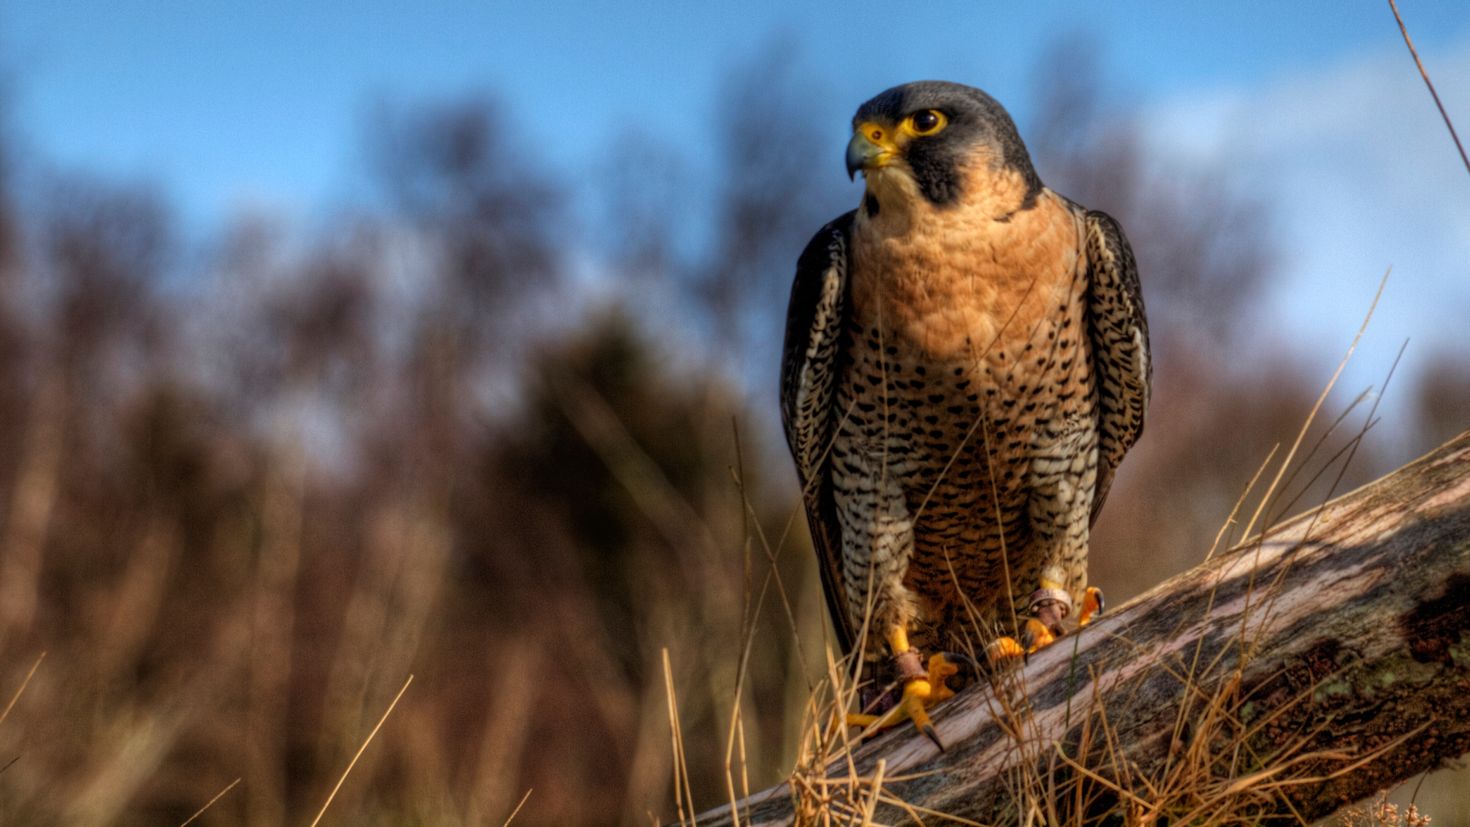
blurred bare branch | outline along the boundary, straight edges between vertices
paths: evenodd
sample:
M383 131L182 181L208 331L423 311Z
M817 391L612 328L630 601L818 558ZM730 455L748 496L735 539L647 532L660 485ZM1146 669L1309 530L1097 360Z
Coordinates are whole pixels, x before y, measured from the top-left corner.
M514 138L513 124L488 99L472 98L406 110L385 109L377 119L371 153L377 173L391 202L403 216L419 225L438 246L435 271L448 282L443 286L454 302L440 311L460 318L465 331L486 325L489 319L506 316L508 306L531 290L553 287L560 273L556 256L560 226L559 195L535 170L534 156Z
M680 260L680 233L690 232L689 213L700 205L690 196L697 188L676 148L654 135L630 131L611 139L606 157L599 158L594 175L602 199L596 233L612 267L639 295L671 278Z
M791 42L779 38L767 43L754 57L731 71L717 103L714 127L722 175L715 191L713 234L689 277L692 295L707 317L712 349L719 364L734 365L736 375L746 375L745 364L766 366L776 364L780 313L784 307L795 259L816 229L851 206L833 195L840 176L817 171L839 169L840 145L827 146L809 112L813 92L796 78L796 50Z

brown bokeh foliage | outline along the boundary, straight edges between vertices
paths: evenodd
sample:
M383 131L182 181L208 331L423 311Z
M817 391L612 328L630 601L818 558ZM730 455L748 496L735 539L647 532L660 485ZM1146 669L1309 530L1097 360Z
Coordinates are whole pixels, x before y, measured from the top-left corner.
M670 807L671 765L663 654L666 649L688 739L694 783L705 793L723 785L723 746L736 692L762 712L745 719L742 752L762 780L784 758L800 706L787 677L804 675L791 625L820 623L804 581L808 560L760 534L789 525L788 489L768 431L719 364L751 336L747 321L709 351L675 349L675 336L699 342L698 325L657 329L635 291L598 302L577 301L568 239L576 224L561 187L526 159L494 100L475 97L428 106L381 106L368 122L366 199L302 231L267 215L245 216L197 251L176 237L166 205L151 189L76 175L36 174L34 203L0 203L0 372L9 387L0 409L0 680L13 692L42 651L46 658L0 732L0 820L32 824L178 824L237 776L243 781L209 810L208 824L307 824L401 683L415 682L331 806L348 823L499 824L533 787L518 824L637 823ZM759 315L753 298L694 299L775 259L792 234L747 224L766 185L791 176L784 165L709 205L721 218L710 243L755 257L690 256L632 284L664 292L705 319ZM645 222L638 232L669 236L692 229Z
M608 174L600 228L580 228L565 185L540 170L493 99L469 98L436 105L381 108L369 123L365 202L294 228L269 215L245 216L203 246L179 238L166 202L146 186L39 172L20 185L0 145L0 432L0 696L13 694L44 650L45 660L0 728L0 822L42 825L177 824L238 777L202 823L256 825L307 823L408 674L415 680L332 804L329 821L358 824L500 824L530 789L516 824L641 823L672 812L672 769L663 650L668 650L693 789L703 805L723 801L731 709L742 704L736 762L758 786L788 770L809 676L822 667L821 604L773 411L774 360L792 262L813 230L845 207L832 189L840 147L823 147L807 117L768 117L783 134L748 143L717 123L727 178L694 189L673 150L629 135L627 156L659 174ZM1126 120L1111 118L1076 74L1044 78L1036 123L1024 125L1043 175L1057 190L1119 216L1139 252L1154 329L1157 395L1146 438L1125 467L1097 536L1095 578L1121 598L1198 559L1270 445L1291 439L1328 369L1294 365L1289 340L1263 336L1260 286L1272 276L1268 212L1233 191L1221 170L1157 170ZM1458 426L1470 379L1447 359L1424 375L1418 440L1433 440ZM809 93L770 55L733 74L726 97L792 113ZM585 300L575 238L600 239L609 288ZM1355 480L1384 469L1385 460L1363 449L1348 473ZM1307 506L1326 489L1321 483L1274 509ZM1298 492L1333 448L1308 461Z

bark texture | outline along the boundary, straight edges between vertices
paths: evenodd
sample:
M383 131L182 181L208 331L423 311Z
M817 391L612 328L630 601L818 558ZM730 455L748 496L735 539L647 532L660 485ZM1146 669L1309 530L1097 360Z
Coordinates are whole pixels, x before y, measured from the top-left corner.
M739 803L739 824L789 824L797 813L818 811L811 789L833 791L826 811L840 823L844 812L870 810L876 823L900 823L932 810L987 824L1064 822L1202 823L1224 812L1249 813L1254 820L1311 821L1470 751L1470 436L1468 431L1423 458L1173 578L1036 656L993 684L978 683L937 709L936 725L948 749L942 754L910 729L896 730L856 749L853 766L842 760L826 768L827 784L786 783ZM841 778L870 780L883 761L882 797L875 802L871 783L840 784ZM700 816L700 825L734 824L729 807Z

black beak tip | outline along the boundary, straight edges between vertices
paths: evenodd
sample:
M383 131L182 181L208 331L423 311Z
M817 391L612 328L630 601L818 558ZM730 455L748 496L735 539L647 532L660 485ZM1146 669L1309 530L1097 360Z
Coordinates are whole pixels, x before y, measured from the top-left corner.
M850 180L855 180L856 173L863 169L869 160L871 152L874 148L861 134L856 134L848 143L845 154L845 164Z

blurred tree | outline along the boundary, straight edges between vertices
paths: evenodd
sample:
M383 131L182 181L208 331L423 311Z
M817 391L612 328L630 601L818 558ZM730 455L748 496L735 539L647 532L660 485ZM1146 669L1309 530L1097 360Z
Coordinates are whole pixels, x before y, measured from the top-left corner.
M15 276L19 261L19 218L15 208L13 141L11 119L9 77L0 77L0 282L7 282Z
M18 391L29 390L25 367L29 356L29 343L20 303L20 282L23 268L20 233L20 222L15 199L8 85L0 79L0 387L12 389L12 393L0 394L0 422L13 425L22 421L26 407L25 398L30 394ZM16 468L23 449L24 434L22 428L0 428L0 469ZM0 504L6 501L13 482L8 473L0 470Z
M169 235L170 218L156 195L144 187L115 187L83 176L66 176L52 184L40 225L42 253L52 317L48 330L51 350L70 387L86 385L99 395L115 379L137 377L162 350L164 330L160 322L155 292L166 275L171 242Z
M714 361L740 376L762 377L758 393L775 386L771 366L778 364L782 315L788 297L795 260L816 230L851 206L838 195L840 145L827 145L809 104L816 96L811 86L796 80L796 47L786 39L771 40L748 61L731 71L717 100L714 130L722 176L715 187L713 220L704 253L689 269L687 280L693 305L701 309ZM813 173L824 169L833 171L830 175Z
M103 435L129 398L155 367L165 344L154 287L162 280L168 246L166 212L151 192L142 188L108 186L81 175L52 181L36 226L36 274L7 282L8 287L26 291L41 307L28 313L38 324L26 332L33 342L18 349L29 353L27 374L12 375L28 402L11 410L22 444L17 447L0 566L0 636L22 635L47 608L39 604L39 591L47 587L45 564L48 544L82 540L85 544L129 528L125 510L99 512L73 526L72 531L55 537L55 526L69 517L64 510L76 500L81 512L106 501L112 489L102 465L118 456L117 444ZM96 573L101 574L124 556L124 549L86 547Z
M594 237L625 292L643 296L651 292L668 292L679 260L688 254L689 239L678 236L693 232L689 219L692 211L705 205L694 195L699 190L676 146L641 131L630 130L612 139L607 157L600 158L592 179L601 199Z
M532 294L557 288L562 272L557 254L567 233L557 190L535 170L534 154L517 139L516 123L503 117L491 100L473 97L401 111L383 109L378 118L370 151L379 180L396 215L412 222L430 243L441 305L433 311L451 323L469 353L482 340L504 345L503 333L496 327L513 321L512 310Z
M521 787L558 788L577 777L600 805L589 809L586 801L541 802L534 812L549 823L588 823L617 801L627 821L640 821L650 801L670 799L671 759L658 717L664 707L661 649L670 650L695 783L711 793L723 788L723 754L743 636L747 578L766 570L760 549L749 546L742 552L747 507L769 521L770 501L757 496L747 503L731 480L731 469L743 464L748 491L762 491L763 479L750 444L738 458L731 423L741 416L741 402L716 378L702 372L671 372L626 315L615 311L596 318L571 341L541 350L530 366L527 410L485 465L482 486L465 489L461 514L481 513L494 527L465 534L483 539L469 547L488 604L505 608L487 621L509 646L529 636L541 641L546 692L533 699ZM761 621L746 702L761 711L748 719L747 750L753 765L769 773L795 723L785 703L785 675L794 671L789 628L773 605ZM806 562L788 555L782 573L797 588ZM721 399L724 416L710 416L710 398ZM578 746L590 737L609 746L590 751Z
M1466 362L1463 354L1440 352L1431 356L1419 375L1416 404L1417 410L1416 420L1413 424L1413 443L1409 449L1417 454L1439 445L1470 427L1470 366Z

